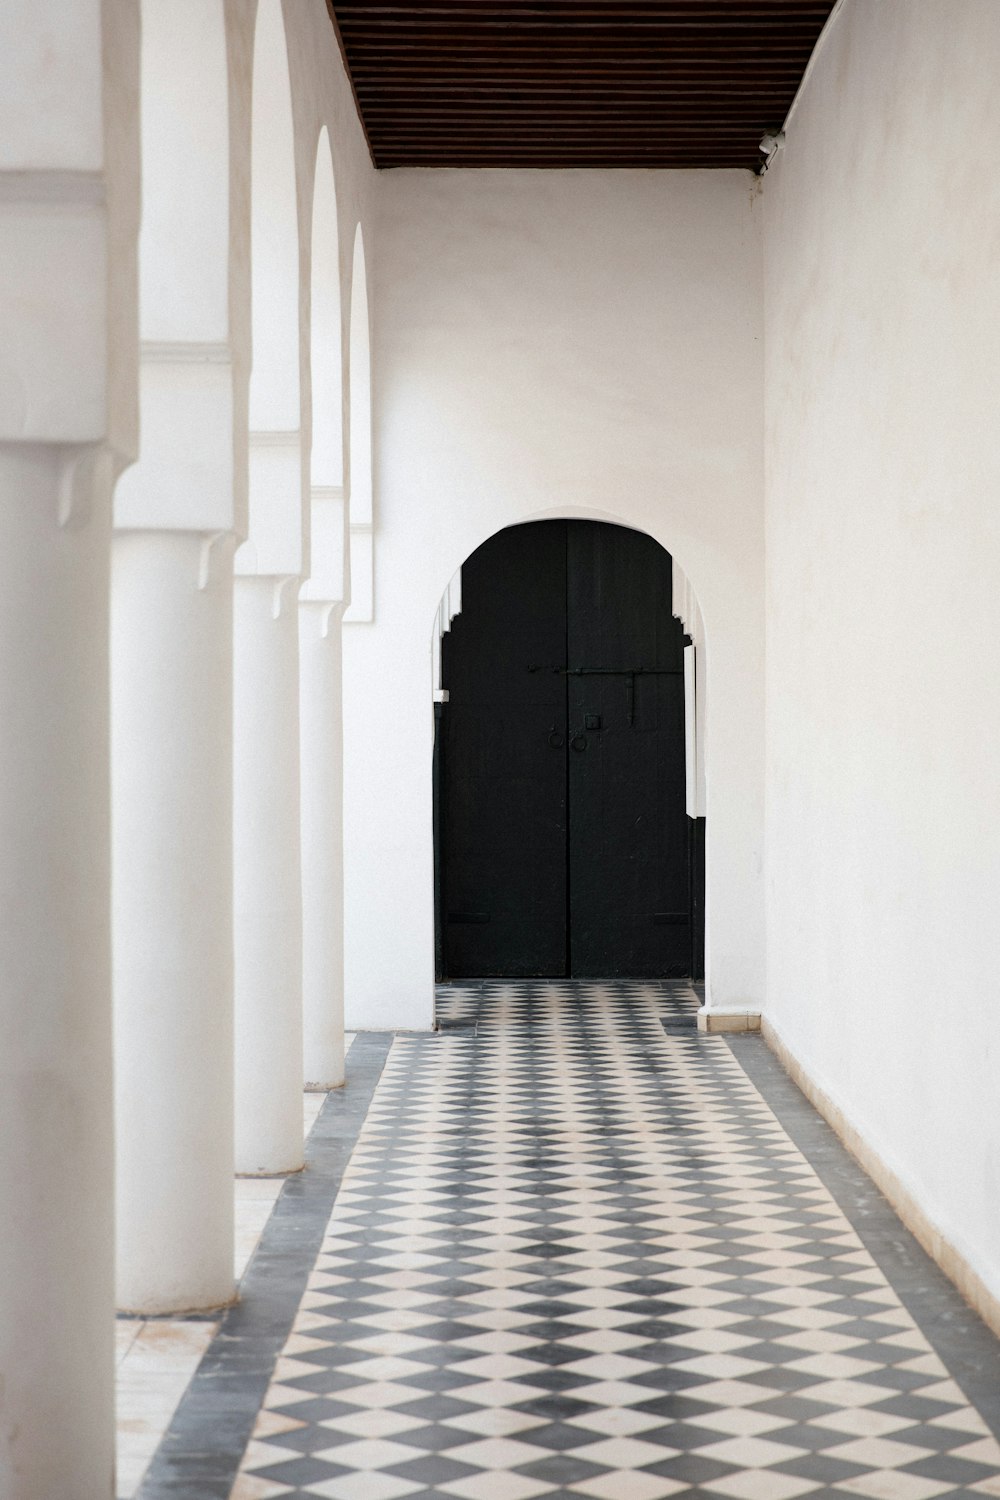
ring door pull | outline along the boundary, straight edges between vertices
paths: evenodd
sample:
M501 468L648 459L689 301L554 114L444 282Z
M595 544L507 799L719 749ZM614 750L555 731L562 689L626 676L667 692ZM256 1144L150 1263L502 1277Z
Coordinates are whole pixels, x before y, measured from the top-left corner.
M553 725L550 730L548 737L548 741L550 748L559 749L563 747L565 743L565 737Z
M573 736L570 742L572 749L577 752L582 752L587 749L588 741L584 731L578 731Z

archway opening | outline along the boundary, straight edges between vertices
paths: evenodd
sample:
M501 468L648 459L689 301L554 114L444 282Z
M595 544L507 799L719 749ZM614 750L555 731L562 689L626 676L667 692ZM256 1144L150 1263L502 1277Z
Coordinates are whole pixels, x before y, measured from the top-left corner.
M251 325L252 363L248 400L249 438L247 538L237 551L235 561L237 576L294 577L308 567L308 471L302 460L302 387L300 377L300 268L294 126L284 20L280 0L261 0L256 13L253 60L250 179L251 197Z
M691 642L674 611L672 558L647 534L597 520L543 520L506 528L470 555L439 610L440 668L435 707L435 848L438 978L602 977L699 978L703 972L704 819L692 814L689 769L694 711Z
M374 617L374 540L370 325L365 254L361 224L356 230L353 254L350 311L349 354L349 399L350 557L351 601L345 616L345 623L370 623Z
M266 433L299 432L301 424L299 350L299 257L293 113L283 14L278 0L265 0L258 8L254 37L251 172L251 286L253 359L249 398L251 431Z
M342 342L338 214L333 163L328 132L324 125L319 134L315 161L311 253L311 321L310 354L312 403L311 484L314 491L343 487L343 449Z
M344 392L338 213L333 163L328 132L324 125L319 134L315 163L311 249L310 346L311 414L310 481L310 574L299 597L304 602L340 603L346 597L347 525L344 479Z

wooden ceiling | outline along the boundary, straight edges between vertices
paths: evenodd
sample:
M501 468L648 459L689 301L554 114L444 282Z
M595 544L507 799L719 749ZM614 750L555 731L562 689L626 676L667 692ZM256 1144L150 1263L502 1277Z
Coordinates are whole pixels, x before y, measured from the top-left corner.
M695 167L756 169L761 165L760 137L782 123L834 0L506 0L405 0L328 0L377 167Z

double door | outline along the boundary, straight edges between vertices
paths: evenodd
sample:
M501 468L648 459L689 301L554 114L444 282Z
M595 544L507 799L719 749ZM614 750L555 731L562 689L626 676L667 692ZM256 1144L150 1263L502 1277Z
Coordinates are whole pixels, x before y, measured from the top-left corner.
M509 528L486 542L463 566L463 606L444 642L443 680L448 699L440 710L437 750L440 967L449 976L673 976L693 973L692 826L685 810L683 633L671 612L671 558L643 533L592 521L546 521Z

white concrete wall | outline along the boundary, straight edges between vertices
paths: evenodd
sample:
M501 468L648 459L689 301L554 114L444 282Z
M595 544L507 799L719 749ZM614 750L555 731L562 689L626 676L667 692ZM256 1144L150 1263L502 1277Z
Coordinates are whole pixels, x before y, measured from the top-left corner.
M341 330L341 429L345 436L345 462L349 470L349 384L347 371L352 283L352 255L359 224L367 244L375 241L374 221L376 177L334 31L325 5L283 0L294 120L300 256L300 296L299 300L303 451L311 441L312 380L323 377L326 355L312 371L310 364L310 302L313 198L316 170L328 171L329 161L325 153L316 158L321 129L326 126L335 182ZM325 567L325 557L316 558L317 568Z
M113 1470L113 1188L109 813L108 800L108 573L113 476L134 456L137 426L138 16L130 0L14 0L0 8L0 629L0 1198L0 1493L8 1500L60 1495L106 1500Z
M709 980L716 1003L759 1004L762 991L762 370L760 250L755 179L743 173L609 171L390 171L378 179L377 249L373 259L375 346L375 622L345 627L345 758L348 1024L423 1028L431 1023L433 966L431 775L431 653L437 607L451 576L474 548L502 526L543 515L592 516L647 530L677 556L698 595L708 639Z
M767 351L768 1016L784 1043L995 1295L1000 1293L1000 1111L997 1106L1000 846L1000 589L1000 274L1000 175L995 162L1000 130L1000 9L993 0L914 4L913 0L849 1L830 30L779 156L764 181Z

